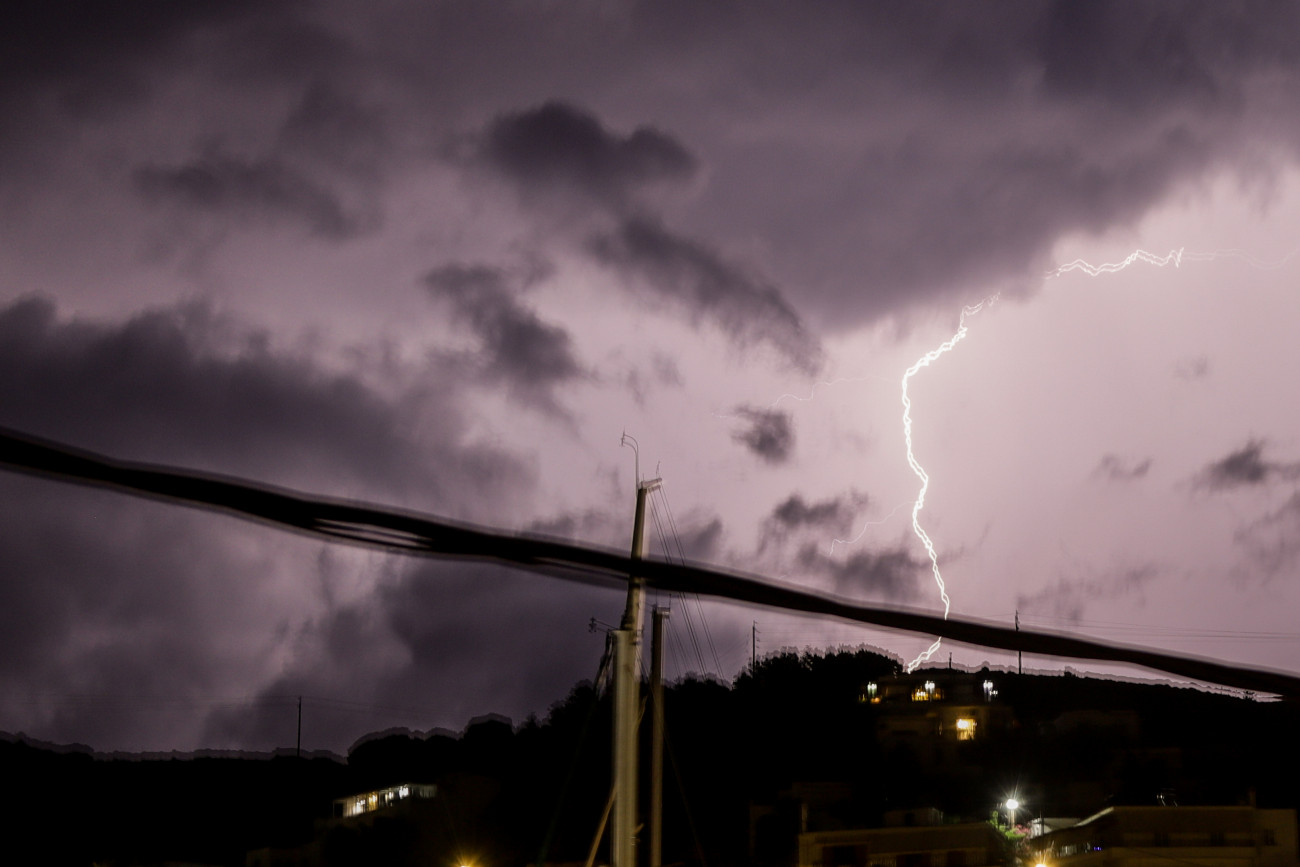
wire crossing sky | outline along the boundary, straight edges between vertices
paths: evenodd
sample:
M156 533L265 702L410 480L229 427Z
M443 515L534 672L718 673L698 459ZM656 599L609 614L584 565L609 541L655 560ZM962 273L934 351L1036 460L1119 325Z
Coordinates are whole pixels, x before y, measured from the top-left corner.
M220 509L242 517L343 542L391 548L410 554L495 561L560 577L584 577L624 583L633 572L644 577L647 587L678 594L701 593L775 608L853 620L899 630L937 632L981 646L1017 649L1088 659L1124 661L1244 689L1261 689L1287 696L1300 695L1300 678L1176 658L1142 649L1111 646L1045 634L1035 634L970 622L958 623L914 613L876 609L740 575L723 573L666 560L637 559L594 549L449 524L435 518L398 512L367 504L349 504L277 490L248 481L207 477L181 469L125 463L0 430L0 459L7 467L67 481L100 486L177 503Z

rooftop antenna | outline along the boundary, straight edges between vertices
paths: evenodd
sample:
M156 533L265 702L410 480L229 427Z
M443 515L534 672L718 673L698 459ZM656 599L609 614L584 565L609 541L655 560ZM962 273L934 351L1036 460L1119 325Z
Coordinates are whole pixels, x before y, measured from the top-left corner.
M636 439L624 431L621 436L620 445L633 448L634 454L634 462L635 482L639 485L641 478L639 470L639 446Z

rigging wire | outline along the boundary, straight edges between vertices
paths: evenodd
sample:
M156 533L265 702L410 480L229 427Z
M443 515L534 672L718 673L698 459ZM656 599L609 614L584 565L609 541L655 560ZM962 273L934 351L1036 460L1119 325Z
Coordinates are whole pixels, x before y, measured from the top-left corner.
M680 594L682 601L681 614L698 663L700 674L706 673L706 667L694 624L684 594ZM660 516L656 498L650 498L651 514L656 527L657 534L665 551L665 558L668 562L672 562L673 554L669 543L670 539L677 541L677 536L674 530L671 536L665 532ZM677 549L681 549L679 540Z
M698 592L694 595L703 631L713 659L717 676L722 677L722 667L712 637ZM680 563L685 565L687 561L678 530L667 495L666 489L661 485L658 491L663 500L673 538L676 544Z

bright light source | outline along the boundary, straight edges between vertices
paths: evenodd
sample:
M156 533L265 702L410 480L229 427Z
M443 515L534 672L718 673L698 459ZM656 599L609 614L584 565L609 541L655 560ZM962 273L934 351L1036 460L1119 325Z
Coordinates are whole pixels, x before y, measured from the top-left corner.
M960 730L969 730L974 728L974 720L967 718L959 718L956 722L956 727Z
M1013 797L1006 800L1005 805L1009 810L1015 810L1019 808L1020 804L1018 800Z

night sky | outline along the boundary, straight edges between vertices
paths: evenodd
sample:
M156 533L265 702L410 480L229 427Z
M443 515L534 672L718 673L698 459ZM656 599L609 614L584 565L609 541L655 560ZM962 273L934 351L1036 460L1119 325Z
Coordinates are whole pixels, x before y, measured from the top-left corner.
M665 479L650 526L650 552L754 573L875 604L941 611L926 552L910 526L920 481L907 464L900 385L905 369L956 334L963 307L998 296L966 319L965 339L909 380L915 456L931 479L920 521L933 539L956 615L1147 646L1292 672L1300 671L1300 418L1294 374L1300 365L1300 8L1293 3L549 2L141 2L10 3L0 15L0 425L126 459L171 464L622 550L629 545L636 472L624 431L639 441L641 474ZM538 715L595 671L623 592L506 570L331 545L221 515L0 472L0 731L114 751L293 746L297 695L304 697L303 747L343 750L363 733L392 727L461 729L477 714ZM749 660L754 622L760 651L869 643L909 661L930 640L680 597L674 600L667 673L733 677ZM1014 665L1014 655L945 644L935 663ZM1026 657L1027 670L1091 669L1087 663ZM1067 263L1122 263L1139 248L1153 255L1097 275Z

